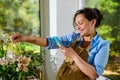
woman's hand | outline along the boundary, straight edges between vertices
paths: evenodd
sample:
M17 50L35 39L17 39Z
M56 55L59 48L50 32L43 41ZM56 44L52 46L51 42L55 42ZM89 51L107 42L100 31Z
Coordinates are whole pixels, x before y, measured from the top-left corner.
M24 42L25 41L24 36L23 37L20 33L17 33L13 34L10 38L11 42L15 43L20 42Z
M60 48L63 54L67 57L74 58L76 54L76 52L70 47L66 47L60 46Z

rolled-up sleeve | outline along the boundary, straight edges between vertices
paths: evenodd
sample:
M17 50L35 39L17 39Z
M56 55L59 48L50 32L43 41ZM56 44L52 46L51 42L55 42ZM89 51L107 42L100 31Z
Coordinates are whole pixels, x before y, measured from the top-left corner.
M99 76L102 75L103 72L106 65L108 61L109 54L110 44L108 41L104 41L100 47L99 48L98 52L95 56L94 62L94 66L96 70L96 71Z
M58 48L58 46L54 40L53 41L53 37L46 37L47 39L48 46L45 48L49 50L50 49L54 49Z
M59 39L62 44L62 45L66 47L66 46L70 46L73 41L77 39L80 35L81 34L76 34L75 32L71 32L73 33L66 35L62 36L58 37L60 36L47 37L46 36L48 45L46 48L47 49L55 49L59 48L57 44L53 38L56 37Z

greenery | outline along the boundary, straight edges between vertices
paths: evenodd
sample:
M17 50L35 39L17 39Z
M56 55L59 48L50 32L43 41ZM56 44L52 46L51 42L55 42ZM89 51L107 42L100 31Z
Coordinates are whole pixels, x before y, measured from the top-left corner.
M39 32L40 23L39 18L39 0L0 0L0 26L1 30L5 32L6 33L10 34L14 32L19 32L25 35L34 35L38 36Z
M38 71L36 67L41 65L40 53L37 53L36 51L36 53L30 50L28 51L25 50L25 46L23 45L21 45L21 43L14 44L10 42L9 41L9 37L7 35L3 34L0 37L0 75L2 78L2 80L27 80L28 76L30 78L37 78L37 79L39 78Z
M36 66L42 65L40 64L42 63L41 60L40 48L39 46L31 45L33 44L23 43L13 44L9 42L9 35L13 34L14 32L18 32L24 35L32 35L39 36L40 31L39 29L40 25L39 16L39 0L0 0L0 36L0 76L1 76L6 80L17 80L15 79L22 80L26 80L28 76L33 77L34 77L38 78ZM22 69L21 70L20 66L24 65L24 68ZM18 59L14 59L16 56L17 58ZM5 34L6 32L7 34L7 35ZM25 64L23 63L24 61L25 63ZM12 57L14 56L14 58Z

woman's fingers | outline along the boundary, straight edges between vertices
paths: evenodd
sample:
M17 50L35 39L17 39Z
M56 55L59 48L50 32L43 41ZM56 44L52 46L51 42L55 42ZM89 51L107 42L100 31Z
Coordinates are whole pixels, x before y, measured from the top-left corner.
M59 45L60 49L64 49L65 47L61 45Z
M16 33L11 36L10 37L11 42L15 43L21 41L19 40L21 37L22 36L18 33Z

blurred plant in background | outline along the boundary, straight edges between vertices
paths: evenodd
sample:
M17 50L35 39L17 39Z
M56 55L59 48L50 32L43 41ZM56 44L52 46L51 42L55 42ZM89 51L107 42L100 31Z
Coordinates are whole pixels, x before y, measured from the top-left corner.
M8 33L15 32L13 31L18 32L19 32L26 35L34 35L39 36L40 21L39 18L40 13L38 12L40 12L39 9L40 11L39 6L40 6L39 1L41 0L11 0L13 1L9 0L0 0L0 30L1 28L4 32Z
M35 52L31 51L25 51L25 46L21 44L23 44L24 43L20 43L14 44L10 42L9 37L8 35L1 33L0 36L0 75L2 78L2 80L27 80L29 76L29 78L34 78L38 79L39 78L38 71L36 67L42 64L41 63L40 53Z

